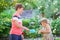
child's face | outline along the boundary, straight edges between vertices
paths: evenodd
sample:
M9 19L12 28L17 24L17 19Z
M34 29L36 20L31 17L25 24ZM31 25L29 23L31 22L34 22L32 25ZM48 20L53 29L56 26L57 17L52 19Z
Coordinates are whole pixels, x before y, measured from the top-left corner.
M18 10L20 13L21 15L23 11L23 8L18 8Z
M41 24L44 28L46 25L46 23L45 22L41 22Z

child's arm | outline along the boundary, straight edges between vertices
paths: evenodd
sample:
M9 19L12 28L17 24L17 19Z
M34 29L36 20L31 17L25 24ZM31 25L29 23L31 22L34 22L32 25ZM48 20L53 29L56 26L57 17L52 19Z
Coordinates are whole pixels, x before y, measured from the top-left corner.
M49 25L47 25L46 28L46 30L41 30L42 35L43 34L48 33L50 33L51 30Z
M19 28L22 28L28 31L30 30L28 28L21 25L19 25L17 20L14 20L15 25Z
M48 27L47 25L46 30L40 30L39 32L43 34L50 33L50 29L51 30L49 25Z
M45 34L51 33L49 32L44 30L40 30L40 33Z
M24 28L26 31L30 31L29 30L27 27L23 26L23 30Z

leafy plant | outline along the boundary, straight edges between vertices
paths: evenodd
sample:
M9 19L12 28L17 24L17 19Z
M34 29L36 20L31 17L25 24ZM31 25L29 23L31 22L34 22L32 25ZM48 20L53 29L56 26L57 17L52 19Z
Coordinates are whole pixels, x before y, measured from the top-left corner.
M14 10L12 9L8 10L6 10L0 13L0 32L1 34L0 35L3 36L8 36L10 29L11 25L11 21L12 15L14 12Z
M12 1L8 0L10 1L4 0L0 0L0 12L4 11L4 10L9 8L11 5L10 6L11 3L10 2Z
M60 18L55 19L57 20L53 20L51 26L52 24L53 29L52 29L54 34L59 36L60 34Z

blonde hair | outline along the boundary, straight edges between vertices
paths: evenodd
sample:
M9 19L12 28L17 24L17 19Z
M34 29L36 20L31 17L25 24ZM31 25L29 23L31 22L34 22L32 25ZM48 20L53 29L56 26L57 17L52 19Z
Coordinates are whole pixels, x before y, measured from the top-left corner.
M44 23L50 24L49 20L47 18L43 18L40 20L40 25L41 23L42 22L46 22Z

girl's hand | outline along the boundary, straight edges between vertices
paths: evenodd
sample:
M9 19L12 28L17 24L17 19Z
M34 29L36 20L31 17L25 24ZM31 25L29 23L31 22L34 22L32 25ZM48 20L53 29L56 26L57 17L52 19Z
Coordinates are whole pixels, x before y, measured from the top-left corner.
M43 34L44 34L44 30L39 30L38 34L42 33Z
M41 30L39 30L38 33L39 35L41 32Z

